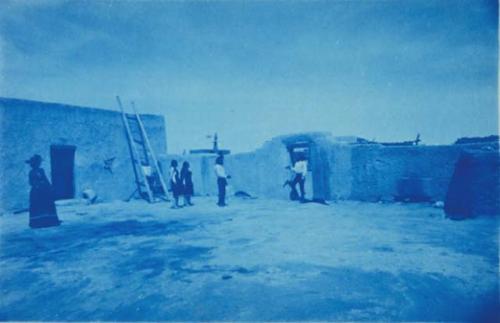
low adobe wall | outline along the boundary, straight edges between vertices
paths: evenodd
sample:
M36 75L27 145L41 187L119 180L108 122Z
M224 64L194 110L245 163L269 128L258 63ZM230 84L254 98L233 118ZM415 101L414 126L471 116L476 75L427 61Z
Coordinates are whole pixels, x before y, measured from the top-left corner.
M456 146L401 146L389 147L377 145L362 145L352 147L351 154L351 170L352 178L350 199L370 201L392 201L396 199L409 199L413 196L418 199L443 200L445 196L461 148Z
M312 136L310 160L312 170L307 181L307 197L311 198L330 200L348 199L366 201L444 201L459 155L467 149L498 149L498 144L473 144L430 146L386 146L378 144L357 144L335 141L330 136ZM282 187L284 181L290 178L290 173L285 168L290 162L284 139L290 137L279 137L266 142L263 147L253 152L225 156L225 166L227 173L233 177L230 181L230 192L244 191L252 195L283 199L287 199L289 190ZM192 166L195 189L201 195L215 195L217 188L213 168L216 156L202 155L187 155L174 157L180 160L189 160Z
M289 164L288 154L281 142L271 141L266 143L263 147L253 152L224 156L224 166L227 174L232 176L229 181L228 192L230 194L239 191L243 191L255 196L264 196L272 198L288 198L288 190L282 187L284 181L290 178L290 172L284 168ZM183 161L189 161L193 177L195 195L217 195L217 189L216 180L214 169L216 155L172 155L162 156L161 161L166 174L172 159L176 159L181 167Z
M486 148L499 149L483 144L468 144L464 145L422 146L393 146L371 145L354 145L351 149L351 193L349 198L355 200L372 201L417 200L440 201L444 200L458 159L461 153L468 149L482 149Z

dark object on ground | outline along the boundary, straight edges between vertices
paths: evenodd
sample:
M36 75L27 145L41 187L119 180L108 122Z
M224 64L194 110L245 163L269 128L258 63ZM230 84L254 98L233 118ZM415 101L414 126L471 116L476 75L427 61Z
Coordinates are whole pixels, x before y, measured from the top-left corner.
M21 209L20 209L13 211L13 214L19 214L24 213L29 211L29 209L27 208L23 208Z
M304 199L299 202L301 203L315 203L325 205L330 205L323 199Z
M447 217L454 219L462 219L482 215L500 215L500 173L500 157L498 151L470 151L462 153L456 164L454 173L450 182L446 198L444 207Z
M244 191L239 191L235 192L234 196L246 199L255 199L258 197L255 197Z

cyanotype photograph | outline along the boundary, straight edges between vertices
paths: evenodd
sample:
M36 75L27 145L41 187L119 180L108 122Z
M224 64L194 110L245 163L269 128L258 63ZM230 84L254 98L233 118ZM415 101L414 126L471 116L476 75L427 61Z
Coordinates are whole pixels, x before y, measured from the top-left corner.
M498 91L498 0L188 0L4 0L0 2L0 321L13 322L374 322L500 322L499 261L500 171Z

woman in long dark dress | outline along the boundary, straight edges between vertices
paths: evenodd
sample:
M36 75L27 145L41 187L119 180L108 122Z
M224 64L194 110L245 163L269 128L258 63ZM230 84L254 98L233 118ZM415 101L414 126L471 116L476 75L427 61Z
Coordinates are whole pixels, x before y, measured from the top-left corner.
M31 228L38 228L56 226L60 224L60 220L58 218L53 196L51 185L46 176L44 170L40 167L42 160L40 155L35 154L33 157L26 161L32 168L29 174L29 184L31 185L30 198L30 205L29 209L30 219L29 224Z
M191 197L192 197L194 193L194 189L192 179L192 172L191 172L189 163L186 161L184 161L181 169L180 176L181 181L183 190L184 202L184 206L190 206L194 205L191 201Z

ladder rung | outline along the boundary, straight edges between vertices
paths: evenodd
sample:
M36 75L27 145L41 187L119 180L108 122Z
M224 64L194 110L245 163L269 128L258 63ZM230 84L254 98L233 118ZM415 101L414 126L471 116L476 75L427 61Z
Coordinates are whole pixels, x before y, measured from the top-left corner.
M139 144L143 145L144 143L145 142L141 139L135 139L134 137L133 141Z
M141 132L139 128L137 127L133 128L135 127L130 127L130 130L131 134L137 134L141 135Z

